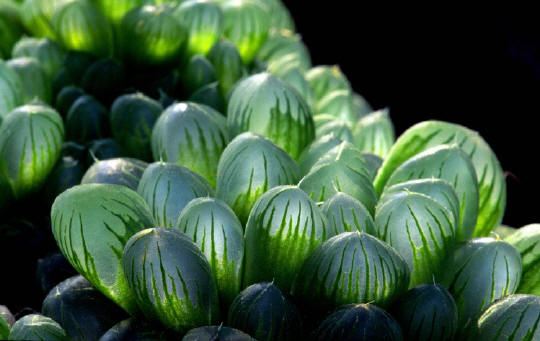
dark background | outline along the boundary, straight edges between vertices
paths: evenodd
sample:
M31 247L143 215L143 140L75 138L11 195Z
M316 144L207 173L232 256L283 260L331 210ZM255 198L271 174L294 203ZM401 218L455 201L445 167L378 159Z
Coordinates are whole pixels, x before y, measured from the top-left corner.
M368 8L360 6L358 2L339 1L334 4L317 5L312 2L284 1L294 19L299 33L310 50L313 64L338 64L349 79L355 91L364 96L374 108L389 107L397 135L421 120L438 119L461 124L479 132L496 153L507 176L507 208L503 223L516 227L540 221L540 206L536 198L540 190L540 173L536 164L540 154L539 129L536 120L540 110L540 22L531 10L507 8L492 12L467 9L456 10L423 8L411 9Z

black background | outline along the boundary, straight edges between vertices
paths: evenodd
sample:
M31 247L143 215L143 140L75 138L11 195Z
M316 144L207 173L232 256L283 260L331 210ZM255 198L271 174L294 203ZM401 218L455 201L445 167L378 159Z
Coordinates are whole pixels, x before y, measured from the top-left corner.
M410 8L396 9L367 7L358 2L340 1L318 5L311 2L285 1L295 21L297 30L310 50L313 64L338 64L349 79L355 91L364 96L374 108L390 107L392 120L398 135L415 123L428 119L437 119L461 124L479 132L496 153L506 174L508 194L506 213L502 223L516 227L540 221L540 206L537 199L540 188L540 172L536 164L540 155L539 128L535 121L540 111L540 21L533 10L506 8L494 11L462 9L456 10L424 8Z

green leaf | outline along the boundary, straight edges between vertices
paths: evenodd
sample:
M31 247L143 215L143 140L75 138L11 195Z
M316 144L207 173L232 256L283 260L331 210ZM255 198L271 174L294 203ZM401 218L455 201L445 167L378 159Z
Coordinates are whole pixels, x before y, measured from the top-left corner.
M300 36L288 30L280 30L278 31L271 31L267 39L257 53L257 58L268 64L268 69L272 72L280 72L278 65L283 67L283 60L286 60L287 64L287 68L292 68L300 70L302 73L308 70L311 66L311 58L308 49L302 41Z
M262 4L256 1L244 0L229 1L222 4L223 16L223 33L225 37L235 44L245 64L249 64L254 58L257 52L265 41L267 37L270 26L270 22L268 9Z
M66 51L56 42L47 38L23 37L14 45L12 53L12 58L25 57L32 57L39 61L47 73L51 81L55 78L57 74L62 67L66 56Z
M479 196L477 179L476 178L474 167L469 158L460 148L455 145L441 145L426 150L416 155L405 162L398 167L386 183L386 187L412 180L419 179L439 178L445 180L453 186L459 199L459 210L457 232L456 238L460 241L465 241L472 238L476 223L478 214L478 200Z
M211 198L199 198L191 201L182 211L174 228L182 232L192 239L206 257L216 279L220 301L223 307L227 307L241 290L241 283L243 270L244 248L244 231L241 223L231 209L222 200Z
M221 325L219 326L206 326L195 328L189 331L182 339L182 341L210 341L223 340L246 341L257 341L251 337L243 332L239 330L232 328L226 327Z
M516 292L524 294L532 294L540 296L540 224L530 224L519 229L504 239L508 243L515 247L521 256L522 264L522 276L520 284Z
M175 229L163 228L151 228L139 232L130 239L125 247L122 258L123 269L131 292L142 312L149 321L160 322L164 326L182 334L195 327L207 324L216 323L219 319L218 294L216 284L207 260L195 244L187 236Z
M169 6L161 5L147 5L140 7L136 7L132 10L126 13L121 20L118 32L118 39L122 57L127 63L137 66L160 65L177 65L179 61L182 51L188 39L188 35L187 28L173 16Z
M293 88L276 77L267 73L261 73L249 77L239 82L232 92L227 111L227 121L231 137L246 131L251 131L267 137L288 153L293 159L297 159L302 151L315 137L314 123L310 108L300 94Z
M141 93L123 95L117 98L111 107L110 118L111 131L116 141L118 141L130 156L146 161L152 161L151 140L152 130L163 110L161 104L153 99Z
M126 318L126 313L117 305L102 294L95 288L83 277L79 275L68 278L54 287L45 298L41 309L43 314L58 322L65 330L67 335L72 340L82 341L89 340L96 340L119 320Z
M179 102L170 106L161 114L152 131L152 150L154 159L177 164L185 167L203 176L211 185L215 186L216 181L218 164L221 154L229 140L226 124L226 119L220 114L208 106L191 102Z
M136 159L128 158L114 158L101 161L96 161L85 173L81 180L81 184L90 184L94 183L109 184L122 185L136 191L143 173L148 166L147 163Z
M230 306L228 314L228 325L248 333L260 341L285 340L300 340L303 334L302 320L298 311L281 291L272 283L265 282L251 285L242 291L235 299Z
M324 155L332 149L337 146L341 144L342 140L332 134L330 134L318 138L311 143L308 147L306 147L300 156L298 162L300 166L300 171L302 175L306 175L316 162Z
M126 282L121 265L121 257L124 246L129 238L139 231L156 225L147 204L136 192L124 186L105 184L86 184L73 187L64 192L57 197L51 209L52 231L60 250L75 269L92 283L101 292L131 314L136 312L137 308Z
M354 232L344 232L329 239L314 251L304 262L299 272L292 289L292 294L304 304L322 312L344 304L357 303L373 303L380 306L385 306L408 289L410 271L406 262L392 247L376 238L363 232L356 231Z
M220 91L221 99L224 100L233 88L233 87L244 75L246 71L240 55L235 45L228 41L224 40L220 40L212 47L207 56L214 67L217 75L218 83L218 87Z
M16 72L9 67L1 58L0 61L0 125L10 112L18 106L23 104L23 98L24 90L22 81Z
M353 130L354 144L363 152L368 152L376 155L384 159L388 153L395 141L395 137L393 125L390 119L388 109L383 109L362 117L354 126Z
M335 147L319 159L305 177L299 182L298 186L310 196L315 201L324 201L331 197L338 192L346 193L357 199L373 214L377 200L376 194L373 188L369 171L360 151L351 144L347 142L343 142L339 146Z
M142 198L147 202L154 217L159 226L168 227L174 227L182 210L192 199L202 197L215 196L214 190L206 180L197 174L184 167L172 163L156 162L149 165L144 172L139 183L137 191Z
M326 217L328 222L328 229L333 230L333 234L336 235L345 232L352 232L356 231L365 232L371 235L376 235L376 230L375 223L370 213L360 201L345 193L339 192L330 198L321 206L321 210Z
M197 54L206 55L212 47L219 39L222 34L224 24L223 13L218 4L213 1L188 0L183 2L173 11L172 15L181 23L186 26L188 32L187 51L190 56Z
M288 292L303 262L314 249L325 241L332 233L326 226L326 219L312 200L301 190L295 186L279 186L268 191L258 199L250 213L245 232L245 264L243 285L245 286L264 281L273 281L283 292Z
M455 250L452 262L445 269L447 276L444 282L449 291L455 299L458 310L458 337L465 335L473 329L476 320L489 305L498 299L514 293L519 286L522 270L520 255L518 251L508 243L490 238L477 238L462 245Z
M20 57L9 60L6 64L16 72L22 81L24 90L24 102L28 103L37 98L45 103L50 104L52 101L52 84L50 77L37 59L30 57Z
M54 35L59 39L57 39L66 49L91 53L98 56L105 57L112 55L113 51L113 34L112 29L108 21L94 4L89 1L67 1L66 5L58 6L55 10L51 22L54 29Z
M307 72L306 73L306 78L310 84L314 92L315 98L315 103L319 103L327 95L334 91L344 90L349 91L351 90L351 86L345 75L342 72L338 65L331 66L323 65L314 67Z
M350 90L336 90L327 94L314 105L314 115L328 114L346 123L351 127L359 120L359 113L356 112L354 107L352 94Z
M452 341L457 330L458 316L456 304L454 300L450 294L442 285L433 283L421 285L413 288L401 296L391 305L390 312L401 325L405 340L431 341Z
M379 341L400 341L404 339L399 325L392 316L382 309L372 304L351 304L340 307L325 319L313 334L315 340L320 341L362 340Z
M412 192L401 192L393 198L377 208L375 219L379 238L394 247L407 263L411 272L410 288L420 284L432 282L434 278L438 278L445 271L444 266L454 247L455 235L454 217L452 213L433 199L425 195Z
M458 197L454 188L451 184L444 180L435 178L412 180L396 184L386 188L377 205L381 207L387 202L400 195L401 192L414 192L426 195L434 200L450 211L454 218L452 222L454 226L458 226L460 209Z
M21 198L40 189L60 156L61 146L64 140L64 127L60 115L53 109L44 105L30 104L18 108L11 112L0 127L0 171L10 184L15 198Z
M220 160L218 167L217 196L230 206L244 225L247 221L248 216L255 202L263 193L276 186L294 184L298 181L299 175L298 166L290 156L271 141L257 134L248 132L239 135L234 139L230 143L225 149Z
M456 144L469 156L475 169L479 188L479 212L475 230L474 237L485 236L496 226L500 224L503 216L506 203L506 184L501 166L497 158L489 146L478 133L459 125L440 121L426 121L417 124L410 128L399 137L388 155L375 180L375 189L380 194L384 188L386 183L392 174L400 165L413 156L432 147L444 144Z
M16 322L11 329L8 340L33 340L40 341L44 340L57 341L67 341L69 340L63 328L56 322L50 318L37 314L31 314L23 317Z
M540 297L533 295L516 295L518 294L504 297L490 305L488 309L482 314L478 320L478 333L475 340L482 341L496 341L515 340L532 341L540 338Z

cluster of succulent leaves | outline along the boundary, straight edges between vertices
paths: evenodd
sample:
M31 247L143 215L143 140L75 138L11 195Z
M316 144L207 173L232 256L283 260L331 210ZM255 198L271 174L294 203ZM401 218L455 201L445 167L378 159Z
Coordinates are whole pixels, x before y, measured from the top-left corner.
M0 197L0 211L23 215L18 223L0 223L2 243L25 238L18 226L50 225L54 253L40 260L37 271L45 298L37 311L15 319L6 307L0 306L0 338L69 340L159 340L164 339L205 340L535 340L540 338L540 225L532 224L517 230L501 226L506 202L506 188L502 169L494 152L479 134L458 124L439 121L420 122L396 137L388 109L375 110L353 88L338 66L314 66L286 8L279 0L0 0ZM47 216L23 211L28 202L39 202ZM70 268L71 272L49 274L48 263Z

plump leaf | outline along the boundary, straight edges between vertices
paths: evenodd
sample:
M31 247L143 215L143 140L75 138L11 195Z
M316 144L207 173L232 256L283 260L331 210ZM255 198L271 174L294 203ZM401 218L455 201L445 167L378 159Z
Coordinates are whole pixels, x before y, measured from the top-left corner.
M230 206L244 225L247 221L248 216L256 200L264 193L274 187L281 185L291 185L296 183L299 177L298 166L287 153L269 140L257 134L248 132L239 135L230 142L223 152L218 165L217 196Z
M66 49L91 53L98 56L106 57L111 55L113 51L113 34L112 29L108 21L93 3L89 1L73 0L75 1L67 1L67 4L57 7L54 12L51 23L54 29L54 33L58 40Z
M56 33L54 29L52 21L54 13L66 4L75 1L73 0L24 0L19 12L23 23L25 27L33 36L40 37L46 37L52 39L56 39Z
M392 316L382 309L372 304L350 304L339 308L325 319L313 334L315 340L324 341L359 340L386 341L400 341L404 339L399 325Z
M17 43L13 48L12 55L13 58L24 57L32 57L39 61L47 73L51 81L52 81L61 68L65 59L66 51L56 42L47 38L24 37L20 40Z
M294 279L303 262L315 248L321 244L333 234L326 226L326 219L312 200L301 190L295 186L278 186L268 191L259 198L253 207L249 216L245 232L245 264L243 285L245 286L264 281L273 281L279 288L285 292L289 290Z
M162 330L162 328L158 328L154 325L151 325L142 319L130 318L116 324L100 337L98 341L160 341L174 339L173 333L167 330Z
M479 189L479 212L474 233L475 237L488 235L491 230L501 222L506 204L506 184L501 166L497 158L489 146L479 134L460 125L438 121L426 121L417 124L410 128L399 137L389 153L374 182L376 191L380 194L391 175L399 166L413 156L432 147L444 144L456 144L470 157L476 173Z
M308 194L314 201L324 201L328 199L338 192L346 193L357 199L373 214L377 199L366 164L360 151L351 144L347 142L343 142L338 146L333 148L319 159L305 177L299 182L298 186Z
M322 124L316 128L316 136L319 138L331 134L335 136L341 140L353 143L354 139L350 128L348 124L344 121L340 119L337 119L331 115L317 115L316 118L323 116L325 120L331 117L330 121L324 122L319 122Z
M354 144L363 152L368 152L379 156L384 159L394 143L395 139L394 128L389 116L389 109L383 109L362 117L354 126L353 130Z
M425 284L413 288L398 298L391 306L389 311L401 326L405 340L432 341L452 341L457 330L458 314L456 305L454 300L448 291L441 284Z
M478 332L475 336L475 340L482 341L531 341L540 339L540 297L533 295L509 295L498 300L489 306L489 308L482 314L478 320Z
M519 286L522 270L520 255L518 251L508 243L490 238L478 238L463 244L455 250L451 264L445 269L446 273L445 284L449 291L455 299L458 310L458 338L474 330L475 321L489 305L498 299L514 293Z
M204 177L211 185L215 186L219 161L221 154L229 140L225 118L213 109L207 106L190 102L179 102L168 107L157 120L152 132L152 150L154 159L177 164L188 168Z
M182 210L191 200L201 197L215 196L214 190L202 177L186 168L175 164L160 162L156 162L149 165L144 172L139 183L137 191L148 204L155 219L159 226L172 227L177 223L180 214Z
M283 60L286 60L287 68L296 68L303 73L311 67L311 58L308 49L302 41L300 36L289 30L278 30L276 31L271 31L265 43L262 45L257 54L257 58L261 60L267 64L268 68L271 72L278 72L280 71L278 66L283 66Z
M365 232L371 235L376 235L376 230L375 223L370 213L360 201L345 193L339 192L324 202L320 209L326 217L328 222L328 229L333 230L333 234L336 235L345 232L352 232L356 231Z
M267 137L288 153L293 159L297 159L302 151L315 137L314 125L311 110L301 95L287 84L283 82L276 77L267 73L261 73L249 77L239 82L232 92L227 111L227 121L231 137L246 131L251 131Z
M503 224L497 226L491 231L496 235L500 237L498 238L505 239L517 231L517 229Z
M212 47L207 56L214 67L217 75L218 83L218 88L220 91L221 99L225 99L237 81L243 77L246 71L241 57L235 45L226 40L220 40Z
M161 5L146 5L141 7L136 7L124 15L120 23L119 34L119 44L122 56L128 63L137 66L178 64L182 50L188 39L188 35L186 27L173 16L169 7Z
M144 315L148 320L159 322L164 326L174 330L179 333L184 333L197 326L215 323L219 320L219 311L217 287L208 262L197 246L184 234L175 229L165 228L151 228L139 232L130 239L125 247L122 258L123 269L131 292Z
M352 92L354 93L352 94L353 100L353 104L354 110L360 118L361 118L373 112L374 110L364 97L357 93Z
M300 171L302 175L306 175L313 166L322 156L335 147L341 144L342 140L332 134L330 134L321 137L315 140L307 147L303 151L298 160L300 167Z
M306 77L314 92L315 98L315 103L319 103L325 96L333 91L342 90L350 91L351 87L349 82L341 70L338 65L331 66L323 65L314 67L306 73Z
M187 51L189 55L201 54L206 55L212 47L218 40L222 34L223 30L223 13L219 5L213 1L205 0L189 0L183 2L176 8L172 14L179 22L186 26L188 32Z
M121 95L114 102L111 108L110 119L111 130L115 140L119 142L130 156L146 161L152 161L151 144L151 136L154 125L163 110L160 103L141 93Z
M94 183L122 185L136 191L143 173L148 166L147 163L136 159L128 158L114 158L95 162L85 173L81 181L82 184L90 184Z
M3 119L16 107L23 104L23 95L24 93L22 81L16 72L9 67L4 61L0 59L0 126Z
M295 25L292 17L290 13L284 3L280 0L258 0L264 3L268 8L269 13L270 17L270 25L271 29L270 32L284 30L295 32Z
M20 198L40 189L59 158L61 148L64 138L64 127L60 115L52 108L44 105L30 104L18 108L12 111L0 126L0 172L9 183L15 198Z
M540 224L530 224L519 229L504 239L508 243L515 247L521 256L522 264L522 276L520 284L516 292L524 294L532 294L540 296Z
M93 1L101 11L103 15L105 15L110 22L117 25L121 20L125 14L135 7L139 7L148 2L149 1L143 0L93 0Z
M56 97L55 102L55 107L62 117L65 118L71 107L76 100L81 96L86 93L80 88L73 85L69 85L62 88Z
M282 80L287 83L299 92L309 106L313 107L314 97L311 87L305 78L304 74L300 68L288 65L287 67L280 67L275 70L269 69L271 73L275 75Z
M5 339L7 339L10 333L11 326L8 324L4 317L5 316L0 315L0 338Z
M452 213L433 199L425 195L412 192L402 192L381 206L377 207L375 222L378 229L378 237L394 247L397 251L406 261L411 272L411 280L408 286L413 287L420 284L433 282L433 278L439 278L441 274L446 271L444 267L446 261L453 251L456 233L454 223L454 217Z
M383 159L376 155L369 153L365 153L365 152L361 154L363 156L367 166L373 179L375 178L377 173L383 162Z
M137 309L136 304L128 287L121 266L121 255L127 240L136 232L155 225L151 212L143 199L132 190L124 186L105 184L86 184L73 187L57 197L51 209L52 231L60 250L76 270L86 278L101 292L128 312L133 314Z
M344 304L357 303L373 303L381 306L385 306L408 289L410 271L404 259L389 245L363 232L356 231L342 233L327 240L310 255L303 264L299 272L292 289L292 294L304 304L320 311L324 312Z
M78 142L83 144L92 140L102 138L109 136L109 119L107 109L98 101L93 97L89 95L82 95L75 100L68 112L65 120L66 132L66 136L68 140Z
M7 62L7 65L18 74L22 82L24 91L24 102L27 103L35 99L39 99L45 103L50 104L52 100L52 83L47 73L39 61L31 57L21 57L15 58Z
M221 83L215 82L209 84L202 87L196 91L189 97L189 101L197 103L206 105L221 113L226 112L224 100L221 95L219 87Z
M86 164L90 166L97 162L107 160L119 158L124 158L126 155L126 153L120 144L118 144L114 139L108 138L103 139L97 139L90 141L87 145L86 160ZM140 159L136 161L141 162Z
M253 59L260 48L266 39L270 27L270 23L268 9L260 2L249 0L240 0L238 1L229 1L222 4L223 16L223 33L231 42L235 44L245 64L249 64Z
M299 340L302 335L302 320L298 311L281 291L273 283L265 282L251 285L245 289L235 298L230 307L228 315L228 325L246 332L251 335L259 341L288 340Z
M314 105L314 115L327 114L333 116L333 117L346 123L352 128L359 118L359 114L355 110L352 94L350 90L336 90L327 94Z
M459 211L457 231L457 240L464 241L471 239L475 229L478 213L478 201L479 195L477 182L474 167L469 158L460 148L455 145L441 145L426 150L416 155L399 166L394 172L387 182L385 188L389 186L416 179L420 179L439 178L445 180L453 186L459 199Z
M221 306L227 307L241 290L241 285L243 269L244 249L243 227L233 211L222 200L211 198L199 198L191 201L182 211L174 227L191 238L207 258L217 283Z
M209 60L200 54L195 54L189 61L181 75L184 90L189 94L192 94L201 88L217 81L217 74L213 65ZM199 0L193 0L189 2L199 3Z
M44 185L42 193L47 203L51 206L56 196L57 196L64 191L80 183L85 171L85 166L80 161L69 156L60 158L49 175Z
M106 106L109 107L116 98L123 93L126 82L126 71L122 63L112 58L103 58L96 61L89 66L84 73L81 79L81 86L85 92L93 96Z
M42 309L42 313L56 321L64 328L68 337L72 340L82 341L87 340L96 340L117 322L125 318L126 313L119 307L107 298L96 289L83 277L79 275L70 278L60 283L50 291L43 302Z
M219 326L206 326L195 328L189 331L182 339L182 341L256 341L252 337L239 330L232 328L226 327L221 325Z
M58 341L68 341L69 339L64 330L59 324L50 318L39 314L31 314L23 317L14 324L9 335L8 340L34 340L39 341L43 340Z
M454 226L458 226L459 222L459 215L460 209L458 197L454 188L451 184L444 180L435 178L412 180L396 184L386 188L378 203L378 206L382 206L393 198L400 195L401 192L414 192L426 195L434 200L450 211L454 218L452 222Z

